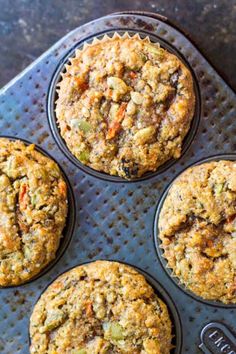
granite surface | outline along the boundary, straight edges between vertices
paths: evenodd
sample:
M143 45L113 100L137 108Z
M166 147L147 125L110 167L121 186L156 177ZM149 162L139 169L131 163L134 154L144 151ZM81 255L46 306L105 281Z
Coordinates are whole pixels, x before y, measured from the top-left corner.
M156 1L140 0L46 0L0 0L0 41L1 45L0 56L0 87L6 83L35 59L61 37L74 28L88 21L115 11L128 10L142 10L156 12L166 16L180 26L194 41L205 55L236 91L236 77L235 73L236 65L236 0L218 0L214 1L198 0L160 0Z

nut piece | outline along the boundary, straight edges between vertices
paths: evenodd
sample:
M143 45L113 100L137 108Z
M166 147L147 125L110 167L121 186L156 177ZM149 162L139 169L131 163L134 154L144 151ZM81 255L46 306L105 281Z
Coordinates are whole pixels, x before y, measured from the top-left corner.
M115 119L115 118L117 115L119 108L119 104L115 103L113 105L112 103L109 113L109 115L112 120Z
M143 96L138 92L132 92L130 93L131 97L131 98L134 103L138 105L142 104L143 100Z
M121 95L124 94L128 91L128 87L125 82L121 79L116 77L108 77L107 81L108 87L113 89L120 93Z
M104 332L105 330L104 336L105 338L110 339L115 341L118 340L124 339L125 337L123 333L123 329L121 325L117 322L107 322L109 323L105 323L103 327L104 327Z
M149 141L154 135L156 130L154 126L151 126L144 128L140 130L135 134L133 139L137 144L141 144L142 145Z
M71 122L71 127L73 128L77 128L83 132L86 133L90 132L92 128L91 124L84 120L80 119L72 119Z
M128 115L134 115L136 112L136 106L132 100L130 100L127 106L127 107L126 111Z

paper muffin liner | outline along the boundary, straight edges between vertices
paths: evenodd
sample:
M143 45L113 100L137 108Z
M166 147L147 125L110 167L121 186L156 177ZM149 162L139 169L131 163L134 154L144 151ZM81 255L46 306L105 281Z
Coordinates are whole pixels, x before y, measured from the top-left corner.
M74 56L68 58L67 63L65 63L64 67L66 71L67 72L61 72L61 78L63 78L66 74L70 67L77 58L80 55L88 48L100 44L108 42L108 41L111 42L118 39L122 39L122 40L126 39L130 39L142 41L147 43L151 43L159 48L160 48L160 44L157 42L153 42L151 41L149 36L146 35L144 38L141 38L139 33L136 33L133 35L126 31L124 34L120 34L117 32L113 32L112 36L105 34L101 37L103 38L93 37L93 38L91 42L85 41L83 43L81 47L82 48L76 48L74 52ZM60 87L60 82L58 82L57 87L58 88ZM56 91L58 94L58 89Z
M86 41L82 44L81 48L77 48L74 53L74 57L72 57L68 59L68 63L64 65L65 69L68 70L71 64L75 61L78 56L84 52L87 48L92 47L96 45L108 42L111 42L118 39L122 39L122 40L126 39L130 39L142 41L147 43L151 43L159 48L160 48L160 44L157 42L152 42L149 36L146 35L143 39L138 32L133 35L126 31L124 34L119 34L118 32L114 32L111 37L110 35L104 34L102 38L94 37L93 38L91 42ZM62 73L61 74L62 77L66 74Z
M111 42L118 39L134 39L143 41L148 43L152 43L160 47L160 44L151 42L149 36L147 36L143 38L141 38L139 33L137 33L133 35L129 34L129 32L125 32L124 34L119 34L118 32L114 32L112 36L108 36L106 33L102 38L94 37L91 43L87 42L85 42L84 41L83 46L80 50L79 48L75 50L75 52L76 56L85 50L86 48L91 47L98 44L104 43L108 41Z

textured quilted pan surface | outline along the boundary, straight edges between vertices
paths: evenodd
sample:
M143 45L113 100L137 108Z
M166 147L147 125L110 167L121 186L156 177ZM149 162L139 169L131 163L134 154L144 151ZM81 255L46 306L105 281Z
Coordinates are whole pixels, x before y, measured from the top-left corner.
M49 272L38 279L24 286L0 290L0 352L5 354L12 353L28 353L28 322L33 305L43 289L59 274L76 264L97 259L111 259L124 261L142 268L159 281L171 296L180 314L183 327L183 342L182 353L194 354L199 353L200 331L207 322L221 321L233 329L235 322L235 309L231 307L215 306L197 300L186 294L176 286L163 269L156 253L153 240L153 224L156 207L159 197L170 181L182 170L199 159L220 153L233 153L236 148L236 125L235 121L236 103L235 95L186 37L168 24L157 19L138 15L115 15L100 19L76 29L61 40L0 91L0 134L22 138L37 144L50 153L64 169L71 183L76 198L77 224L69 247L61 259ZM194 139L185 154L166 171L147 180L133 183L119 183L100 180L85 173L72 164L59 148L50 130L46 111L47 107L46 100L52 76L61 60L76 43L93 34L117 29L128 30L136 29L155 34L172 45L181 52L194 71L199 83L202 103L200 123Z

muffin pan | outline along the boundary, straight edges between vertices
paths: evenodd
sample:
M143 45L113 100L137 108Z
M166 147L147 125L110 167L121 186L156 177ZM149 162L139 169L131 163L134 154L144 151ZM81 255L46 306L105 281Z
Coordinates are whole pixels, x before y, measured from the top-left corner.
M43 276L20 287L1 289L0 296L0 353L28 353L28 330L29 318L33 305L44 288L61 273L78 264L97 259L110 259L129 263L149 273L170 295L180 315L183 340L182 347L174 349L172 353L220 353L222 349L231 354L235 352L235 306L211 304L185 294L180 287L175 285L169 275L163 270L160 260L157 256L153 242L153 223L157 204L161 195L170 182L174 178L184 169L195 162L212 155L234 153L236 146L236 126L235 122L236 98L234 93L185 35L173 26L164 18L154 14L136 13L110 15L84 25L68 34L1 90L0 95L0 128L1 134L25 139L40 146L52 155L63 168L72 186L76 199L77 225L74 231L71 243L59 262ZM64 66L65 58L84 40L108 32L113 32L118 30L140 32L154 37L162 43L166 43L183 56L193 71L200 90L199 104L200 122L194 138L182 157L146 179L130 183L104 178L89 174L87 170L75 166L59 148L49 127L47 115L50 99L49 91L54 86L51 82L60 65ZM214 331L222 332L225 327L224 342L217 342L217 336ZM213 323L221 323L221 327L214 327ZM232 336L227 339L227 330ZM161 290L153 284L159 294ZM191 135L195 128L190 131Z

